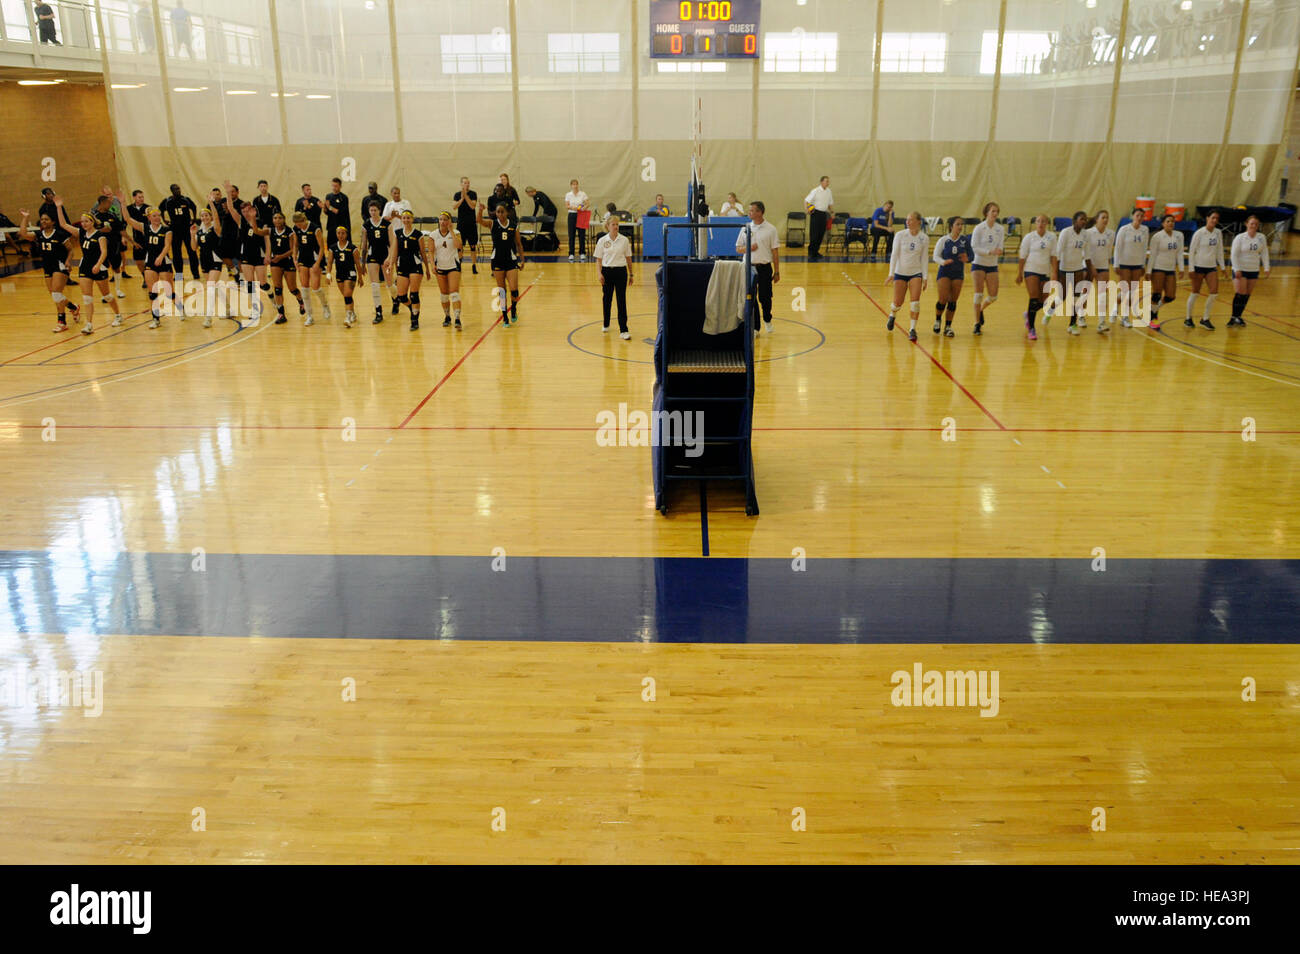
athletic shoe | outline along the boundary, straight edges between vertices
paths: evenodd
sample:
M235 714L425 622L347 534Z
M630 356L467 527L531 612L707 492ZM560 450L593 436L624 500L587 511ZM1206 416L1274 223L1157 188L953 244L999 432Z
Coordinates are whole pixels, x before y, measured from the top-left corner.
M1036 341L1038 337L1034 328L1029 328L1027 335L1028 340Z
M1127 328L1133 327L1130 318L1124 315L1121 319L1121 323L1122 327Z
M208 328L212 327L212 319L210 316L205 318L203 325L204 328Z
M1086 318L1080 315L1077 319L1077 324L1079 328L1086 328Z
M472 273L474 274L478 274L476 264L472 264Z
M909 340L913 342L917 342L917 335L915 329L910 329L908 333Z
M891 314L888 318L886 327L887 331L891 331L894 329L895 321L895 315Z
M630 340L630 332L625 331L620 333L620 337L624 340Z
M399 314L400 307L400 303L395 300L392 303L392 309L391 314L395 316Z
M1211 320L1207 318L1204 318L1200 320L1199 324L1203 327L1209 330L1215 330L1215 326L1212 324Z
M510 327L510 323L508 315L503 314L501 319L503 327L507 329Z
M950 326L946 326L943 333L945 337L951 338L955 337L955 333Z
M123 299L126 297L126 293L120 290L117 291L117 296L119 299Z
M323 308L323 320L331 320L331 311L327 303Z
M1183 324L1190 329L1195 327L1195 323L1192 318L1189 317L1184 320Z
M123 317L119 312L114 318L111 324L112 327L118 327L122 325L123 321Z
M766 334L770 335L774 333L774 326L773 321L767 320L764 323L764 329Z
M92 322L87 322L81 330L82 334L88 335L93 333L93 326Z
M352 312L348 312L345 316L344 325L345 323L345 328L351 327L355 320L355 316Z
M933 326L933 333L937 335L941 333L941 324L940 320L936 320Z
M68 330L68 326L65 321L58 321L57 325L51 330L56 333L64 332Z
M415 331L419 330L419 324L418 319L412 318L410 325L410 330Z
M586 262L588 257L584 254L580 254L579 257L579 262Z
M602 333L608 333L610 330L610 326L608 325L603 325L602 328Z
M157 329L160 325L160 321L156 316L149 322L148 327L151 329Z
M385 317L378 310L376 314L371 323L376 325L382 323Z
M1100 333L1106 333L1109 329L1109 324L1106 318L1102 318L1099 322L1097 331Z
M571 255L568 256L568 262L571 263L575 262L575 256L571 254Z
M106 295L101 298L101 304L108 304L110 299L109 296Z
M451 319L450 315L446 315L442 324L442 327L446 328L451 326Z
M973 336L982 336L982 321L978 321L974 326L972 332ZM1027 315L1026 317L1026 325L1027 323Z
M310 326L314 324L314 319L312 316L308 316L304 319L303 324L305 326ZM277 319L277 323L280 323L279 319Z
M275 319L274 323L278 325L287 323L287 319L284 315L280 315Z
M1080 334L1079 328L1077 324L1072 324L1068 326L1068 332L1072 335L1076 336Z
M454 326L455 330L459 331L463 330L461 320L457 317L454 322Z

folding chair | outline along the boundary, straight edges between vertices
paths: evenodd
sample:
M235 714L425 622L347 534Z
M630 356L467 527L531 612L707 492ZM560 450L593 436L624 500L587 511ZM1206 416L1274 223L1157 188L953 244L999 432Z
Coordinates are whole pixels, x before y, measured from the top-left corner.
M807 239L806 226L807 216L806 212L801 211L797 212L789 212L787 216L785 235L785 244L787 248L796 248L804 246Z

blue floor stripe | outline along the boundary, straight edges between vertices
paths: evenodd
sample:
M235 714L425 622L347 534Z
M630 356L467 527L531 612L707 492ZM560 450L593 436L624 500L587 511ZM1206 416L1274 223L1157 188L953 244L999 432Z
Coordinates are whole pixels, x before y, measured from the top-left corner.
M1104 572L1094 572L1089 559L809 559L804 569L786 559L683 558L507 558L503 569L494 570L492 557L209 554L201 570L189 554L0 551L0 634L171 635L744 643L1300 643L1300 560L1110 560Z

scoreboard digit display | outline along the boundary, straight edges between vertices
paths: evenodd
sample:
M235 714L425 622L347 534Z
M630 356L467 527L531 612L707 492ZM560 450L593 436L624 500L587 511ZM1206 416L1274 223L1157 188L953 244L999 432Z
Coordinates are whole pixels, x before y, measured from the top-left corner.
M758 55L760 0L650 0L650 54L652 58L677 59L755 59Z

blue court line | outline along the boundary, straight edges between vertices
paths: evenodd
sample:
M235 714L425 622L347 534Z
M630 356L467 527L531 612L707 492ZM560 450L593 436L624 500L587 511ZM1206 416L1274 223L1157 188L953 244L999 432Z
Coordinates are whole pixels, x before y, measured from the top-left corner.
M1300 638L1300 560L1113 559L1098 573L1089 554L1073 559L818 559L813 552L802 571L788 559L507 557L503 571L493 571L493 557L207 554L204 569L195 571L190 553L96 553L61 551L0 551L0 637L33 634L404 638L419 639L724 643L1297 644Z

